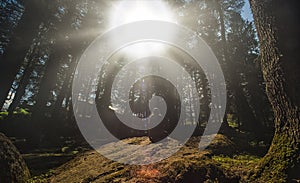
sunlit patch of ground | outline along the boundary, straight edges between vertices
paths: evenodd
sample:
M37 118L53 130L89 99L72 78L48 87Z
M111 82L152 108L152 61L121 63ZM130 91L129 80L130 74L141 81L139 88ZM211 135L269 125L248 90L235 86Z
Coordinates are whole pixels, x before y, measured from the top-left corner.
M137 176L147 178L152 178L159 177L160 175L160 174L159 170L152 166L147 165L149 166L147 166L143 165L145 166L141 166L140 169L136 171Z
M115 162L106 158L95 151L87 151L79 154L75 158L61 166L39 177L35 177L31 182L86 182L128 182L134 183L138 182L145 183L168 182L224 182L246 182L247 176L250 173L251 167L255 166L259 158L254 156L243 155L231 156L220 155L223 149L228 154L237 152L236 145L227 137L219 134L205 151L200 151L198 148L199 137L192 137L187 144L172 156L166 159L156 163L148 165L127 165ZM151 143L147 137L137 137L123 140L123 142L137 145L141 144L145 145ZM114 153L113 149L118 145L118 141L107 145L108 151L111 146L110 152ZM115 156L121 156L117 151Z

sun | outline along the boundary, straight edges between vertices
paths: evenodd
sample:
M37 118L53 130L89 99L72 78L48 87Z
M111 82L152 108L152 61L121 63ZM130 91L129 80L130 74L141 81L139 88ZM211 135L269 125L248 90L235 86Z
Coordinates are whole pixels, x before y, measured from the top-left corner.
M113 27L132 22L146 20L156 20L174 22L172 12L169 7L167 3L166 3L161 0L122 0L117 4L113 6L111 13L110 26Z
M122 0L115 3L111 10L110 19L109 23L111 28L119 26L125 24L139 21L148 20L156 20L170 22L175 22L173 14L169 5L165 2L161 0ZM144 43L133 45L127 48L125 52L126 53L133 56L151 55L152 51L158 52L158 50L162 51L164 50L164 46L160 44L154 43L149 43L142 44ZM156 30L160 28L157 27L151 27L150 29Z

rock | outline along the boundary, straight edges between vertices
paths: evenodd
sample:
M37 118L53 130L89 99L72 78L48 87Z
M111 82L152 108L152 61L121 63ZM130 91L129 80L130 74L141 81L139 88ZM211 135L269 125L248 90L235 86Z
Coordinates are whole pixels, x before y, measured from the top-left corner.
M0 133L0 182L9 183L7 182L21 183L26 182L30 177L30 173L26 164L24 160L21 155L16 148L9 139L9 138L4 135L4 134Z

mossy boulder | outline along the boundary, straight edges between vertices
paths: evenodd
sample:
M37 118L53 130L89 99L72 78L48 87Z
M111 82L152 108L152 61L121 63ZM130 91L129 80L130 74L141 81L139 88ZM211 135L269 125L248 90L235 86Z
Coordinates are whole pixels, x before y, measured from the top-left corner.
M22 183L27 181L30 177L30 173L28 168L24 160L21 155L16 148L9 139L4 134L0 133L0 182L9 182Z

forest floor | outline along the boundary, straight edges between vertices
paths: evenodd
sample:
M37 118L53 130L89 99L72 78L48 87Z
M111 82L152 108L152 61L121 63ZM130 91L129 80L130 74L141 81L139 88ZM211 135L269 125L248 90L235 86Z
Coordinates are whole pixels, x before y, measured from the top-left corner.
M98 153L94 150L88 150L83 148L79 149L68 149L68 147L61 149L61 154L57 151L45 153L40 153L24 154L24 157L30 169L33 176L30 182L110 182L139 182L143 183L152 182L228 182L247 182L247 177L252 173L251 171L257 164L261 157L257 154L244 150L248 148L248 143L243 142L247 135L241 135L233 137L229 137L221 134L218 134L211 144L205 150L200 151L198 147L199 137L193 137L176 153L170 157L154 164L146 165L127 165L115 162L106 158ZM123 140L127 143L140 144L146 144L150 143L148 137L136 137ZM109 144L112 148L118 146L118 142L114 142Z

